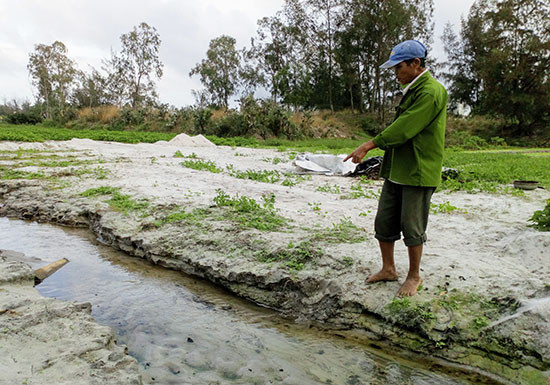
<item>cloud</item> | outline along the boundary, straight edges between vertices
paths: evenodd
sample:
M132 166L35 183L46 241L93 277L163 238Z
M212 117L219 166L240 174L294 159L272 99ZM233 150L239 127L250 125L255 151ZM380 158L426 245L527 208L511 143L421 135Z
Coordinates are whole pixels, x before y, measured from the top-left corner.
M66 45L70 57L77 62L80 69L90 71L90 65L100 69L102 59L110 58L111 49L120 50L120 36L143 21L157 29L161 38L160 58L165 66L165 75L158 84L160 99L164 102L179 106L195 103L190 90L201 88L197 76L190 79L188 75L191 68L205 57L210 40L224 34L235 37L239 49L249 44L257 29L256 21L265 16L271 16L283 7L284 0L202 0L198 1L188 0L81 0L77 1L59 0L0 0L0 98L6 96L32 99L32 89L29 85L27 70L28 54L33 51L35 43L51 44L58 39ZM443 54L439 38L444 25L448 20L457 24L461 14L466 14L473 0L435 0L436 33L434 49L436 57Z

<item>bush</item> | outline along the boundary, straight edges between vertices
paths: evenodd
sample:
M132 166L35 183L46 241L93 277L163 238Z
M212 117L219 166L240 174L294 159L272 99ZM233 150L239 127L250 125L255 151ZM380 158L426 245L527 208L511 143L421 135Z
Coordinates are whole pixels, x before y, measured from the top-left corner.
M26 124L30 125L34 125L39 123L43 120L39 113L35 111L24 111L20 112L15 112L11 114L7 115L6 120L7 123L19 125Z
M110 123L119 117L119 110L116 106L110 105L104 105L100 106L90 108L90 107L83 108L78 111L78 119L85 122L96 123L108 124Z

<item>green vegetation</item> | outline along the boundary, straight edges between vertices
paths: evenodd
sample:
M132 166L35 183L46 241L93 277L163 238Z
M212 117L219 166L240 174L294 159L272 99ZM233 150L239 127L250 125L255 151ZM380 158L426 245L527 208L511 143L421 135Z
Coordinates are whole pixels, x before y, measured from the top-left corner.
M439 204L430 203L430 212L434 214L441 213L450 213L456 211L464 213L466 213L466 211L450 204L450 202L446 201L446 202Z
M438 190L477 192L481 191L494 192L513 192L513 189L507 189L501 185L510 184L515 180L538 180L545 188L550 188L550 156L538 157L531 157L525 154L504 152L471 152L447 150L445 153L444 166L457 169L461 172L457 179L451 178L443 181Z
M316 191L325 192L333 194L340 194L341 192L341 190L339 186L335 184L333 185L328 184L330 183L326 183L325 185L317 187Z
M196 159L198 158L197 154L193 152L193 153L187 156L183 155L183 153L179 150L177 150L174 155L173 157L176 158L181 158Z
M106 186L100 186L102 187L92 188L87 190L79 194L80 195L86 197L93 197L101 195L110 195L115 193L119 191L119 188L112 187Z
M110 206L125 213L126 214L131 211L141 211L149 207L149 202L143 200L141 201L137 201L131 198L131 196L129 195L122 194L117 191L112 193L112 198L106 202L110 205Z
M368 199L378 199L380 195L380 191L374 191L366 187L364 187L364 183L360 182L351 186L350 189L351 190L348 194L340 196L341 199L359 199L363 198Z
M144 200L138 201L132 199L130 195L121 194L119 188L117 188L106 186L100 186L102 187L92 188L78 194L85 197L94 197L104 195L111 195L111 199L106 202L113 208L117 210L121 211L126 214L131 211L142 211L149 207L149 202Z
M189 168L197 170L203 170L208 171L214 173L221 173L223 170L216 165L215 162L211 161L195 160L184 160L186 161L179 163L184 167Z
M254 170L248 169L244 171L234 170L234 167L228 167L231 176L240 179L245 179L257 181L267 183L278 183L281 179L281 174L276 170Z
M209 209L203 208L196 208L188 213L184 210L177 211L167 215L164 217L154 222L155 227L159 228L167 224L175 222L181 222L186 224L191 225L202 227L204 225L204 221L211 213Z
M152 143L161 140L171 140L176 134L136 131L119 131L100 129L81 129L83 130L54 127L23 125L18 126L5 124L0 123L0 140L31 142L42 142L48 140L55 140L62 141L69 140L74 138L89 139L101 141L111 141L127 143L141 143L139 142Z
M463 151L455 148L445 150L444 166L459 169L460 175L456 178L450 178L442 182L438 190L453 191L508 193L522 195L523 191L506 187L516 180L538 180L546 189L550 188L550 153L522 153L522 149L507 147L502 150L482 151ZM36 141L53 140L66 140L76 137L132 143L143 142L153 142L159 140L169 140L176 134L132 131L85 130L34 126L16 126L0 124L0 140ZM217 144L245 146L256 148L271 148L283 151L308 152L349 153L367 138L352 139L308 139L292 141L284 139L273 138L261 141L254 138L220 138L209 135L208 139ZM267 172L249 170L236 172L234 176L248 179L259 180L291 186L300 182L302 177L282 175L275 170ZM341 198L350 199L364 198L376 199L378 194L364 187L365 183L353 186L352 191ZM24 150L17 152L4 152L6 158L13 155L22 159L38 150ZM190 166L204 166L213 170L219 168L198 163L184 163ZM43 166L55 166L55 157L51 157L52 163L44 161ZM381 155L381 150L374 150L368 156ZM196 154L185 157L191 160L196 159ZM323 188L329 192L330 188L326 184ZM70 161L58 165L69 165ZM24 177L38 177L36 175ZM183 156L180 150L179 155Z
M8 180L17 179L42 179L47 178L45 174L41 172L30 172L15 170L9 167L0 166L0 179Z
M546 207L542 210L537 210L529 220L530 222L534 222L530 226L540 231L550 231L550 199L546 201Z
M429 304L419 303L406 297L402 298L394 298L386 307L392 320L401 324L409 328L423 330L425 331L430 329L430 326L436 318Z
M368 237L365 230L354 225L350 218L343 218L340 222L332 224L330 228L315 231L313 239L330 243L357 243L365 241Z
M268 196L263 195L263 204L260 204L253 199L245 196L239 196L231 197L222 190L218 189L214 202L217 207L224 207L228 209L233 216L231 218L245 227L249 227L264 231L276 231L282 228L288 221L277 213L277 211L274 207L275 199L274 193Z
M303 270L307 262L314 262L324 254L320 248L309 241L303 241L296 245L294 243L290 242L286 248L277 250L273 252L269 252L263 251L259 253L258 258L259 261L268 263L277 262L281 262L292 271L298 271Z

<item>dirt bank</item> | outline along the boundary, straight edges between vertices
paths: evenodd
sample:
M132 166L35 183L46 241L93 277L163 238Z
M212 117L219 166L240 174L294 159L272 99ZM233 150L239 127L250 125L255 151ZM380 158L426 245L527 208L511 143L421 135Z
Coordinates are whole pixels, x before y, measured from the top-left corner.
M371 232L380 183L363 183L349 178L318 176L302 178L286 173L293 171L288 153L227 147L178 147L167 144L124 144L76 140L41 144L0 143L1 166L12 168L11 179L0 181L0 215L92 228L101 240L132 255L175 269L207 278L244 297L296 317L323 322L337 327L363 329L372 337L388 340L405 348L479 368L518 383L547 384L550 378L550 308L547 301L550 294L550 236L527 227L527 220L535 210L542 208L549 194L543 190L527 192L525 197L483 194L439 193L434 196L436 214L431 216L423 264L424 286L419 296L401 301L394 298L400 282L365 285L364 278L379 268L379 253ZM404 245L396 246L397 269L403 278L409 264Z

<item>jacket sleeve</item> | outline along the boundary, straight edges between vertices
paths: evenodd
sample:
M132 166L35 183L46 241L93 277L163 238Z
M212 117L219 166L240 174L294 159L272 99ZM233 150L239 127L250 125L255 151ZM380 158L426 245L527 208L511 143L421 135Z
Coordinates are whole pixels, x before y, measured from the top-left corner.
M375 137L373 141L378 147L384 150L388 148L398 147L417 135L432 122L432 121L439 113L434 96L429 93L422 93L414 103L406 110L390 125L382 132Z

